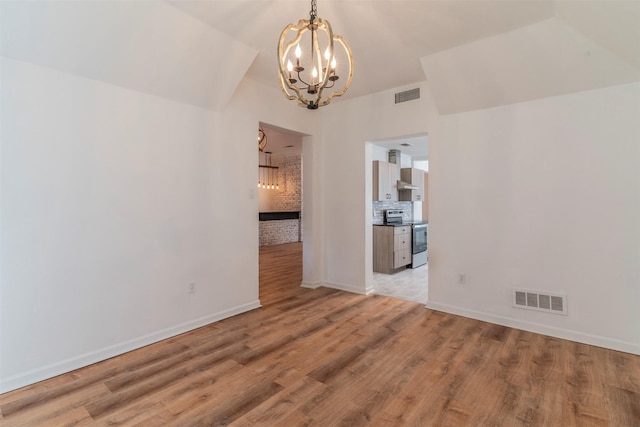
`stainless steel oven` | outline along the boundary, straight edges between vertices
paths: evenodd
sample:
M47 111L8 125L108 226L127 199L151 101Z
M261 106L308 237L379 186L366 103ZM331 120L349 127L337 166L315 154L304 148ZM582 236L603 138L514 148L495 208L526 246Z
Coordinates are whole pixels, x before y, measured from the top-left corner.
M411 268L415 268L427 263L427 235L428 223L414 223L412 226L412 261Z

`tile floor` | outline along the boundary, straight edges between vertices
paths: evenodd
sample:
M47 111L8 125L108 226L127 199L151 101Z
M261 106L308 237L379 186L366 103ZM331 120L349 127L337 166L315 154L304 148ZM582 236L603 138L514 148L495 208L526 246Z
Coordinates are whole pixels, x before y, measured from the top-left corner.
M376 293L397 298L426 304L427 300L428 284L428 263L415 269L409 269L391 275L373 272L374 289Z

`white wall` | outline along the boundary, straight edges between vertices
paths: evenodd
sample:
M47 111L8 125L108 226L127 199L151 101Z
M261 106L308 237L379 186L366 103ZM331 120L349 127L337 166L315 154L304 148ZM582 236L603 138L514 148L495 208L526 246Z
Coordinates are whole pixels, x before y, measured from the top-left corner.
M413 162L413 166L414 168L423 170L427 172L429 171L429 161L427 160L414 160Z
M372 149L372 161L383 161L388 162L388 152L389 150L385 147L378 146L373 144Z
M479 111L442 116L440 138L430 138L430 163L429 307L557 336L640 354L640 192L640 84L636 83ZM568 294L568 317L511 308L511 287ZM457 284L460 271L466 273L466 285Z
M400 167L403 168L411 168L412 166L412 159L410 155L401 152L401 158Z
M2 178L0 308L0 392L13 389L259 306L258 281L257 154L255 132L261 117L288 128L311 131L307 117L295 107L279 113L270 112L274 107L291 106L281 94L246 80L228 107L219 113L2 57ZM188 283L196 282L196 295L187 294Z

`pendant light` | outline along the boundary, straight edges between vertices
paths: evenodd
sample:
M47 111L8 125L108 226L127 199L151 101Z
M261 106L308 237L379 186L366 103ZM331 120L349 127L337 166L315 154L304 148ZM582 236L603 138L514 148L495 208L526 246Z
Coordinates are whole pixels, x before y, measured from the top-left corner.
M273 190L275 189L279 189L279 185L277 182L278 171L279 167L277 166L272 166L271 162L271 158L272 152L266 151L264 153L264 164L259 164L259 175L258 188Z

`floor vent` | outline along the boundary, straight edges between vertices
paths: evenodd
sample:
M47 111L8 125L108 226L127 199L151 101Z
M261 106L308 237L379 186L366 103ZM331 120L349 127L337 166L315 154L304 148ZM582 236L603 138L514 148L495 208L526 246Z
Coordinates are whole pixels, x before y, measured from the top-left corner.
M536 291L517 289L513 289L513 306L517 308L527 309L565 315L567 315L567 296L563 294L540 293Z
M395 94L395 102L396 104L420 98L420 88L417 88L413 89L401 92Z

